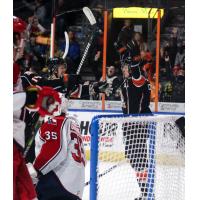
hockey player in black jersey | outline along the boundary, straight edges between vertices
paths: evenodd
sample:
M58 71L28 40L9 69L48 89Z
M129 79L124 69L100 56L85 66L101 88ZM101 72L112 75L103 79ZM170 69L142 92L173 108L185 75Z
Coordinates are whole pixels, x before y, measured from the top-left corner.
M139 62L134 62L130 59L127 59L123 66L122 65L122 69L124 76L124 80L121 86L123 107L122 108L124 114L151 114L151 111L149 107L150 101L150 86L148 80L142 75ZM134 200L146 200L148 191L147 184L147 170L148 166L147 149L147 136L148 138L147 129L147 125L138 124L134 123L129 124L124 122L123 127L123 132L125 144L125 156L129 161L132 167L136 173L137 181L141 191L141 196Z
M57 91L58 92L65 93L69 92L68 90L77 83L77 77L76 75L70 76L72 75L65 74L66 70L66 65L63 59L59 58L56 58L50 59L47 63L48 68L49 72L44 76L45 75L41 73L41 71L43 67L37 58L38 57L33 57L33 58L30 63L29 70L24 73L21 77L20 76L23 88L24 92L25 91L29 90L30 86L47 86L51 87ZM29 140L32 136L31 133L33 132L32 130L39 117L39 114L32 108L30 108L24 107L22 111L21 118L22 120L26 122L25 135L25 141L27 145L29 141ZM26 156L26 160L27 162L31 162L33 161L35 156L34 147L34 142L33 142L30 149L27 154Z
M128 77L124 77L123 83L121 87L122 93L122 97L123 107L122 109L124 114L134 114L147 113L151 113L150 108L149 110L150 100L150 84L148 80L141 74L141 70L139 64L139 62L135 64L133 64L129 59L127 63L126 61L122 67L122 70L128 70Z
M52 73L51 73L47 73L44 77L43 75L41 72L41 71L44 66L41 66L41 64L35 56L31 62L30 61L30 66L29 70L24 73L21 77L23 88L25 91L28 86L36 85L41 86L48 86L53 88L59 92L63 92L61 90L66 87L66 82L69 80L65 80L65 78L64 73L58 77L55 77L53 80L49 79L50 76L51 78ZM64 60L62 64L60 60L61 59L55 58L55 60L57 59L57 62L55 61L48 62L47 64L49 68L52 68L54 68L53 72L55 72L56 70L59 66L60 65L64 64ZM52 69L51 70L49 69L49 71L51 71L52 72Z

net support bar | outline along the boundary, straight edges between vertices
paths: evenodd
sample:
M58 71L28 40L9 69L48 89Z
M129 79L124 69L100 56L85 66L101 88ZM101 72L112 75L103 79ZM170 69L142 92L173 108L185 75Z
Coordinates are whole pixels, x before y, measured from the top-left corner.
M149 136L149 157L148 172L147 187L148 189L147 200L154 200L154 188L155 172L155 150L156 132L155 128L156 123L152 123L154 122L150 123L148 128Z

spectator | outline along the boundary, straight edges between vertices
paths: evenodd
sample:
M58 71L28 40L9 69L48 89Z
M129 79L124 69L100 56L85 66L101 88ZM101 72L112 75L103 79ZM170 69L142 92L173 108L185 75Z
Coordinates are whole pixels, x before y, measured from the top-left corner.
M141 60L140 65L142 69L143 72L144 70L144 74L146 78L150 81L154 80L153 79L153 75L154 71L153 66L153 60L152 56L150 52L142 51L140 52Z
M34 5L30 3L29 3L25 0L21 1L31 10L34 12L34 16L36 16L41 23L44 24L45 24L46 16L47 11L45 5L45 1L43 0L35 0L35 4Z
M62 15L56 18L56 34L59 34L55 36L59 36L57 37L60 38L63 36L65 30L66 24L66 15ZM57 3L56 10L56 14L60 14L66 11L67 5L68 2L63 0L58 0Z
M68 62L69 64L70 62L71 72L69 73L76 73L76 71L80 62L80 46L76 40L75 35L76 34L72 31L70 31L68 32L69 40L69 48L67 56ZM65 47L65 42L64 40L61 44L60 48L64 53Z
M147 49L147 43L144 42L143 38L141 33L137 32L133 33L133 40L136 41L138 46L139 46L140 50L141 51L145 51L146 53Z
M116 75L116 70L115 66L109 66L107 69L107 71L106 80L105 80L108 85L107 90L105 93L106 95L106 100L120 100L120 87L119 89L120 82L119 78ZM101 81L103 81L102 77L100 80ZM100 97L101 99L101 96Z
M46 32L46 30L39 22L37 17L36 16L32 16L28 18L28 22L29 22L27 29L29 32L29 34L33 33L37 35L39 35Z
M175 102L185 102L185 71L181 69L177 72L177 75L174 80L173 82L173 86L172 101Z
M25 51L29 54L31 55L29 56L33 56L35 55L39 57L44 56L46 55L47 47L46 45L41 45L36 42L37 36L35 33L31 33L30 36L29 43L26 44Z
M161 48L160 51L160 81L166 81L171 79L171 69L172 71L171 66L170 58L169 54L168 49L164 48Z
M178 47L178 51L176 55L175 62L175 66L179 66L183 69L185 69L185 44L184 43Z
M159 101L164 102L171 102L172 100L173 86L171 81L165 81L161 82L161 90L160 97Z
M170 60L171 66L174 66L175 59L177 51L177 39L176 35L173 34L169 41L169 42L166 43L164 48L168 55Z
M103 31L104 26L103 13L103 8L104 10L103 5L99 4L92 10L94 10L95 20L96 18L98 28L99 28L102 33Z
M102 39L102 35L95 37L95 39L94 39L91 47L88 54L90 55L88 61L88 66L91 66L92 71L95 77L96 82L97 81L101 78L102 60L103 60L102 56L103 46Z
M181 66L174 66L172 71L173 73L173 79L172 80L176 79L174 78L178 76L178 73L181 68L179 67Z
M168 46L166 47L167 46L160 48L160 75L159 79L161 87L160 98L159 100L165 102L171 102L173 89L172 84L172 74L171 61L170 59Z

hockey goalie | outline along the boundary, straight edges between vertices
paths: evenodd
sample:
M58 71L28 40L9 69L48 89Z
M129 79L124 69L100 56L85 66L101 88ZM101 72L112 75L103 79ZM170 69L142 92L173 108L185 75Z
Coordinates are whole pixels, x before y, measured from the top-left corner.
M79 123L75 117L70 116L66 115L67 105L67 100L62 94L61 102L58 111L54 112L52 116L46 117L44 122L38 131L35 138L35 149L36 157L33 164L29 163L27 165L31 176L33 180L36 185L36 191L39 199L44 200L81 200L83 193L84 184L85 180L85 163L86 165L85 153L83 145L82 137L80 133L80 128Z

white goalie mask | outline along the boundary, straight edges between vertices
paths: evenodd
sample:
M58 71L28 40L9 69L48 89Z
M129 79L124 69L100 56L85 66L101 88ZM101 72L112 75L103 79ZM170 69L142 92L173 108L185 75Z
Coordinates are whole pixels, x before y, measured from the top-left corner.
M65 95L61 93L59 93L59 95L61 99L61 104L58 105L58 110L52 114L54 115L52 116L58 116L62 114L62 113L67 114L68 106L68 100L69 99L65 98Z

